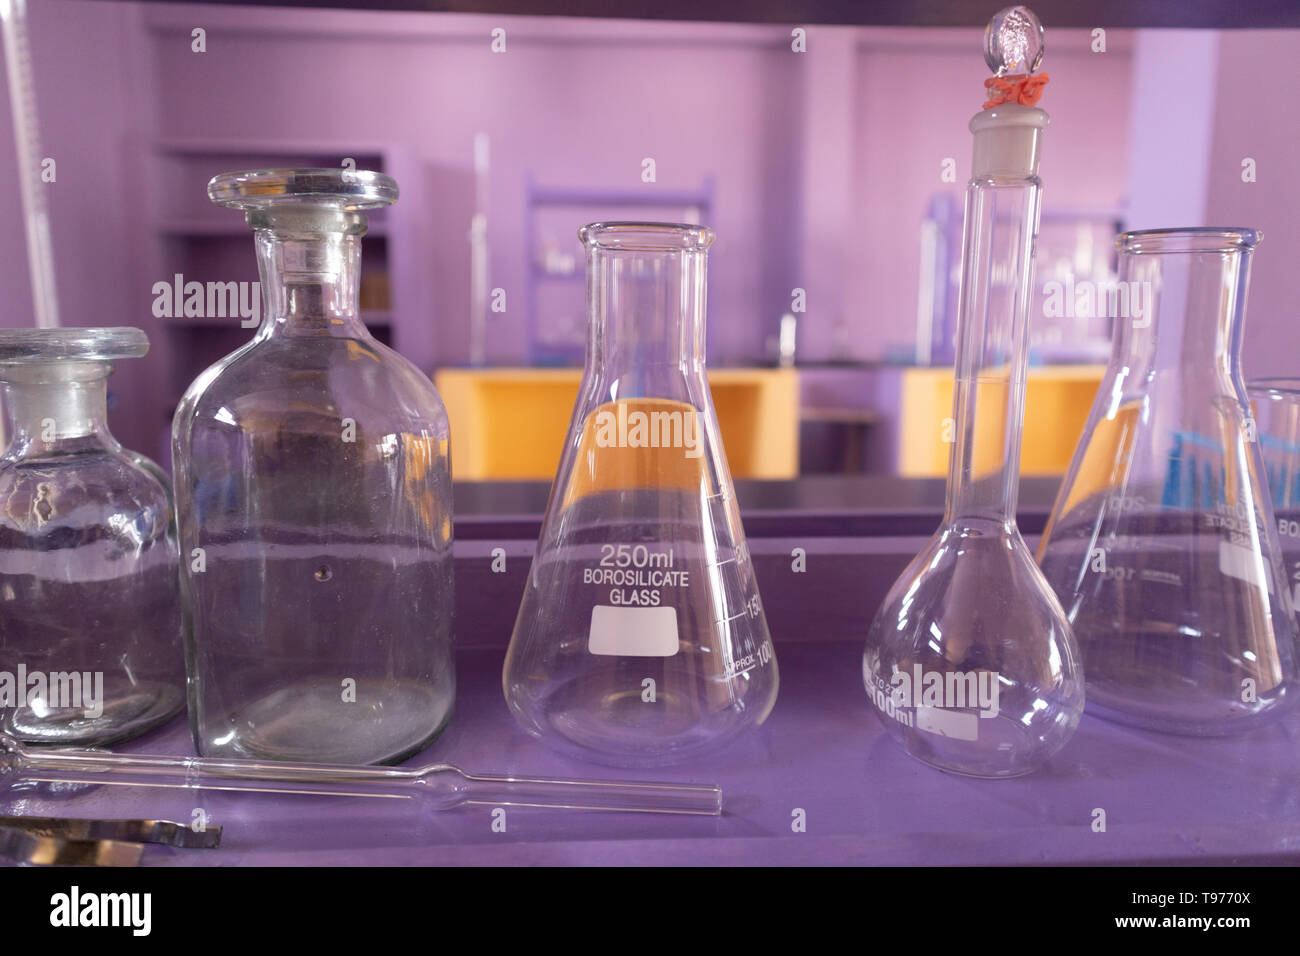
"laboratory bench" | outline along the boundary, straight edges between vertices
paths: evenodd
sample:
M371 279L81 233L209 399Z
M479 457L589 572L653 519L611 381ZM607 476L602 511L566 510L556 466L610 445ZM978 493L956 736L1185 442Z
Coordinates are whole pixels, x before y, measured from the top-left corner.
M443 735L408 766L447 761L472 772L716 783L722 786L725 810L720 818L508 809L503 816L484 806L431 814L409 800L270 795L25 783L0 796L0 813L112 818L157 817L223 826L222 845L216 850L148 848L143 862L158 865L536 865L637 864L724 865L773 864L882 865L1131 863L1216 864L1300 863L1300 714L1238 738L1196 739L1133 730L1085 714L1074 738L1038 773L1011 780L984 780L944 774L909 757L887 736L868 703L861 677L862 641L883 594L937 524L942 511L943 481L864 476L739 483L737 490L781 671L781 694L767 723L725 749L693 763L652 770L623 770L582 762L553 753L517 728L502 697L501 669L547 492L546 484L457 485L458 694L455 715ZM1042 530L1057 481L1033 478L1022 483L1020 522L1028 538ZM182 718L117 750L192 754L186 722ZM794 548L805 550L806 570L794 571ZM492 571L493 551L506 554L505 571Z

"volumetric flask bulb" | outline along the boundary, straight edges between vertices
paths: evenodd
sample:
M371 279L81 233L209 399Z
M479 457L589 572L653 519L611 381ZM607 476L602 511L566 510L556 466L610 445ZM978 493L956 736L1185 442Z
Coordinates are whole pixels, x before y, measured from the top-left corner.
M370 336L359 310L361 238L367 227L366 211L395 201L398 185L384 174L359 170L256 170L219 175L208 184L211 200L243 211L254 232L266 314L253 340L199 375L176 410L173 433L191 725L199 755L324 763L392 763L424 748L450 720L454 695L451 621L453 604L452 515L447 415L432 382L415 365Z
M942 770L982 777L1013 777L1034 771L1065 744L1076 728L1083 706L1082 677L1068 623L1018 530L1015 519L1027 365L1029 292L1040 189L1036 163L1047 113L1015 104L985 110L970 122L975 140L974 174L967 188L952 421L934 423L953 439L943 526L894 584L871 625L863 657L863 677L871 703L885 728L911 755Z
M1295 624L1265 480L1259 426L1251 416L1239 365L1250 256L1260 236L1250 229L1200 228L1135 232L1119 236L1120 276L1107 304L1117 317L1112 357L1039 548L1039 562L1069 615L1083 655L1090 708L1103 717L1151 729L1209 736L1251 726L1295 696Z
M599 223L579 230L587 255L590 330L583 380L504 668L503 683L508 704L524 729L563 752L614 765L645 766L684 760L764 721L775 704L779 676L704 371L705 269L712 231L699 226L644 223Z

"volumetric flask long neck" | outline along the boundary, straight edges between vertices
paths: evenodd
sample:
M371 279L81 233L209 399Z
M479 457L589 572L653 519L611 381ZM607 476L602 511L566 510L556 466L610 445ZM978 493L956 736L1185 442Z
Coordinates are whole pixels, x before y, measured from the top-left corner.
M1021 431L1023 422L1028 342L1028 305L1041 185L1036 175L973 179L966 193L964 252L954 384L953 429L945 523L951 526L971 520L1013 525L1018 490Z

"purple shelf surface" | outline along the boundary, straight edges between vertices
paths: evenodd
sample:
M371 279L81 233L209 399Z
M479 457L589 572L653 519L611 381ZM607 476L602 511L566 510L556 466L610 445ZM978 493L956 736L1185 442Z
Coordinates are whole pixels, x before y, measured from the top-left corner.
M501 697L502 648L467 649L460 654L458 712L445 734L412 764L444 760L479 772L716 782L724 788L724 816L717 818L508 809L505 832L493 832L492 807L475 807L439 814L422 814L413 802L100 787L53 795L30 783L3 795L3 813L112 817L164 817L189 822L198 807L225 830L220 850L148 849L144 861L154 865L803 864L1259 863L1300 861L1300 774L1297 770L1298 715L1247 736L1223 739L1180 738L1132 731L1086 715L1075 738L1042 772L1016 780L986 781L943 774L910 759L887 737L869 708L860 680L860 647L851 641L802 641L779 647L783 683L777 707L764 727L710 759L654 772L614 770L557 756L516 728ZM181 720L122 749L191 754L188 731ZM1094 832L1095 810L1106 811L1106 832ZM806 833L792 830L797 809L806 817Z
M484 487L458 497L458 531L474 529L456 542L458 693L456 714L443 736L408 765L450 761L471 772L717 783L724 789L724 814L719 818L507 809L505 833L495 831L489 806L430 815L409 801L108 787L47 790L29 785L0 794L0 813L116 818L147 817L192 822L197 809L225 830L219 851L148 849L144 862L157 865L846 864L860 865L1090 863L1298 863L1300 855L1300 712L1240 738L1197 739L1140 732L1085 715L1076 736L1043 770L1026 778L988 781L944 774L909 758L886 734L869 706L861 679L861 650L868 623L891 584L939 521L944 483L872 479L755 484L740 487L749 542L783 680L775 711L764 726L711 758L657 771L619 771L557 755L516 728L501 694L501 668L532 553L545 484ZM188 728L179 720L120 749L138 752L193 754ZM1021 505L1022 527L1043 517L1056 488L1029 482ZM805 550L806 570L797 573L790 557L794 547ZM491 553L500 546L507 554L504 574ZM806 832L793 832L798 809L806 820ZM1105 811L1105 832L1094 830L1097 810ZM825 503L809 514L809 499Z

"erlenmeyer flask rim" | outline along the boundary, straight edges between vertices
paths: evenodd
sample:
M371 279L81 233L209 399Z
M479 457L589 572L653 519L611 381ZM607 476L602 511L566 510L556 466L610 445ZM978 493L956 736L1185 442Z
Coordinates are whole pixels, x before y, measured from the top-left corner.
M716 238L712 228L696 224L637 221L590 222L578 229L578 239L590 250L641 252L705 252Z
M1115 246L1119 252L1131 255L1181 253L1226 253L1248 251L1254 248L1263 237L1260 230L1244 227L1187 227L1183 228L1163 228L1123 232L1116 237Z
M1247 391L1253 395L1260 394L1277 394L1289 400L1300 401L1300 378L1290 377L1276 377L1272 378L1251 379L1247 384Z

